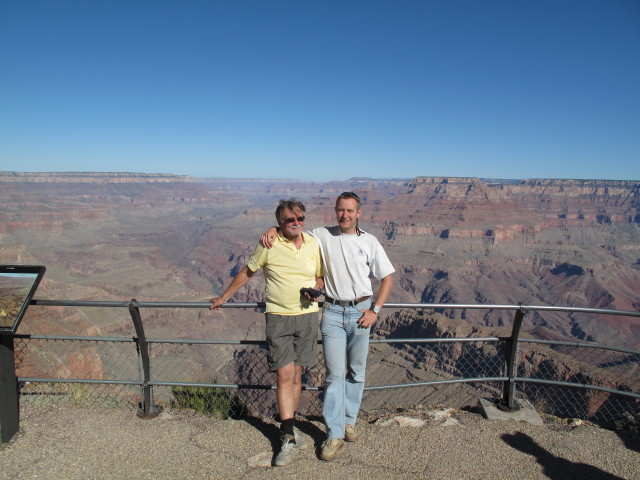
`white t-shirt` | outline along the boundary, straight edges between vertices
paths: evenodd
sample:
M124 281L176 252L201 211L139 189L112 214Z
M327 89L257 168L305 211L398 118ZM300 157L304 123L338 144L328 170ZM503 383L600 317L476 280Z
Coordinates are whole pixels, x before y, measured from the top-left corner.
M330 297L337 300L346 301L354 300L366 296L371 296L373 292L369 275L373 274L376 279L380 280L395 271L382 246L374 235L361 231L361 235L351 234L343 234L338 226L333 227L321 227L313 229L311 233L319 242L324 265L325 292Z

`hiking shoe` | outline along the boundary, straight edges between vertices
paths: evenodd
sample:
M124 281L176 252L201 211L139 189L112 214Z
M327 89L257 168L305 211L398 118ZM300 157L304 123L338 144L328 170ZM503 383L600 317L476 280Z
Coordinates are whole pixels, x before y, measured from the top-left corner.
M295 439L288 435L284 435L283 442L280 451L276 457L274 463L275 466L285 466L290 464L299 450L299 447Z
M334 459L339 451L343 446L345 442L341 439L332 438L325 440L321 446L321 449L319 457L321 460L330 461Z
M294 429L295 439L295 443L296 443L299 450L304 450L308 448L310 444L305 437L302 436L300 432L296 429Z
M354 442L358 440L359 436L356 430L354 425L349 424L345 424L345 435L344 440L348 442Z
M284 435L281 449L274 462L274 466L285 466L290 464L297 453L301 450L305 450L309 445L309 443L295 428L294 433L294 439L289 435Z

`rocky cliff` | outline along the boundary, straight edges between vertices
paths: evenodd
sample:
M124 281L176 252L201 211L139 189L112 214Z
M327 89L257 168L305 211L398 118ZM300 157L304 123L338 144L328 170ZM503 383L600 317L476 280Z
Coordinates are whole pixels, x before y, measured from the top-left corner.
M629 310L637 311L640 307L640 205L640 182L577 180L525 180L517 182L488 182L467 178L417 178L408 184L407 189L391 198L375 199L375 192L364 191L365 210L361 224L383 238L394 263L398 266L401 291L393 293L407 301L414 299L427 303L444 303L549 304ZM549 313L532 315L527 327L547 326L571 337L638 346L638 322L627 318L592 317ZM449 316L486 325L508 324L511 320L498 312L487 313L450 311Z
M0 260L6 263L45 263L49 270L39 294L46 294L48 286L92 287L108 298L186 299L205 298L222 290L247 259L262 232L274 223L273 212L278 198L299 197L307 203L307 227L335 224L333 208L337 193L354 190L364 200L360 226L380 238L397 270L391 302L517 304L515 303L640 310L640 182L604 180L485 180L474 178L419 177L412 179L376 179L360 177L325 183L256 179L194 179L170 175L75 173L33 174L6 172L0 174ZM640 346L639 322L625 317L602 317L554 312L527 315L525 327L532 331L539 327L563 337L590 340L624 346ZM444 310L443 315L477 325L491 326L510 325L511 317L501 311ZM257 279L236 295L236 301L262 301L262 279Z
M326 183L298 182L291 180L190 179L185 177L136 174L25 174L6 172L0 175L0 263L46 264L48 270L35 298L77 300L204 301L221 292L246 262L262 232L274 223L274 211L278 198L299 197L307 203L307 227L335 224L334 197L344 191L357 191L364 203L359 226L380 238L397 270L390 302L555 305L640 311L640 182L577 180L485 180L473 178L354 179ZM426 381L470 374L498 375L503 367L496 346L468 344L427 349L375 345L371 352L370 379L382 383ZM514 313L501 310L443 310L436 312L422 310L384 311L375 333L382 338L505 336L509 333ZM263 339L265 322L259 312L230 309L214 311L143 310L146 333L154 337ZM577 339L636 349L640 347L640 321L629 317L530 311L525 316L524 333L535 338L560 340ZM31 308L20 326L21 333L134 336L127 309ZM606 388L627 388L626 378L617 386L601 371L618 369L615 361L603 361L597 367L570 352L552 351L543 347L521 352L521 374L570 381L579 378ZM104 352L71 348L56 357L28 353L21 367L34 376L55 375L123 378L128 374ZM447 402L455 406L473 403L483 385L461 385L452 390L407 389L406 404ZM231 371L246 380L262 379L264 355L237 353L233 359L216 359L214 374L221 379ZM204 356L187 360L175 345L162 354L179 360L193 378L210 381L212 360ZM264 280L258 275L232 299L237 302L263 301ZM609 396L596 394L575 404L588 406L587 417L611 406ZM384 390L368 396L366 408L375 408L390 400ZM532 398L549 399L541 387L528 385ZM638 372L616 372L617 379Z
M63 173L55 172L14 172L0 171L0 183L81 183L102 184L125 183L162 183L191 182L191 178L187 176L182 176L167 174L122 173L114 172L107 173L93 172L67 172Z

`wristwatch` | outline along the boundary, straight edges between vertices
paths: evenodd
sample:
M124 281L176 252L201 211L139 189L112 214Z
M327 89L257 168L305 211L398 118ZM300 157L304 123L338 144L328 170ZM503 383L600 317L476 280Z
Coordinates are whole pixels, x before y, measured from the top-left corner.
M376 314L379 314L381 310L381 307L377 306L375 304L371 306L370 309L371 310Z

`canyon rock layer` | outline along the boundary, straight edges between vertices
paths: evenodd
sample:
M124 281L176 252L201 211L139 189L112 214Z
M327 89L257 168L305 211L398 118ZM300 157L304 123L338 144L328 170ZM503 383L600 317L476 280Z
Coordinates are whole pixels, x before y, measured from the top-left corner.
M154 301L203 302L220 293L245 264L262 232L275 223L273 211L279 198L297 197L307 204L306 227L335 224L334 198L343 191L356 191L364 203L359 227L378 236L397 270L390 302L491 305L548 305L640 311L640 182L583 180L492 180L472 178L354 179L326 183L257 179L197 179L183 176L115 173L39 173L0 172L0 261L4 264L44 264L48 270L35 298L63 300ZM513 310L443 309L384 309L373 336L382 338L509 336ZM493 347L423 349L377 344L371 349L369 374L373 383L463 376L500 357ZM264 316L253 310L226 308L213 312L206 309L143 309L142 314L147 336L158 338L263 340ZM636 317L528 310L523 322L524 335L541 339L589 341L624 348L640 349L640 322ZM265 368L263 351L221 351L216 355L171 345L153 350L168 365L180 365L175 381L248 383L273 381ZM127 309L32 306L27 312L18 333L45 334L136 336ZM127 378L133 374L93 347L82 349L61 345L57 356L33 350L22 354L19 376L86 378ZM609 378L577 356L545 348L521 351L521 369L536 377L542 369L557 371L553 378L564 382L579 374L600 387L617 388L625 375L623 390L637 380L637 362ZM477 395L500 396L494 385L457 385L450 389L409 389L404 399L412 404L432 402L458 406L472 404ZM231 300L235 302L263 302L264 281L259 274ZM372 391L362 408L374 408L399 402L394 391ZM577 401L593 419L607 398ZM499 376L502 362L484 374ZM322 385L321 368L312 383ZM606 371L617 368L617 361L608 361Z
M640 307L640 182L601 180L485 180L474 178L419 177L412 179L382 179L360 178L326 183L257 179L198 179L181 176L142 174L0 172L0 261L6 264L45 264L48 271L37 298L123 300L203 301L220 292L246 261L262 232L274 223L273 210L279 198L298 197L308 204L306 227L335 224L333 206L336 195L345 190L357 191L364 204L359 226L380 238L397 270L390 303L510 304L575 306L637 311ZM556 312L529 312L525 317L524 328L542 338L572 338L625 347L640 347L640 322L628 317ZM260 322L226 308L216 313L202 312L176 331L200 335L218 331L244 336L262 335ZM444 316L486 326L511 325L511 314L498 310L444 310ZM237 294L233 301L263 301L263 281L259 277ZM171 320L158 312L153 319L158 328L171 329ZM45 331L49 322L33 319ZM107 320L99 329L114 329Z

